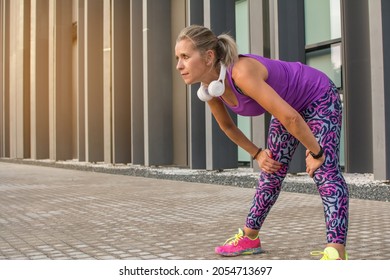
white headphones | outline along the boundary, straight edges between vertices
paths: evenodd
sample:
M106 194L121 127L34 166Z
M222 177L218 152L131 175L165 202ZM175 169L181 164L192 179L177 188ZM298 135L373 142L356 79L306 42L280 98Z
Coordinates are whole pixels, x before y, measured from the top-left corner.
M226 67L225 65L221 63L220 70L220 74L218 80L213 81L209 84L208 88L202 84L201 85L197 92L198 98L203 101L206 102L210 100L214 97L218 97L222 95L224 93L225 89L225 87Z

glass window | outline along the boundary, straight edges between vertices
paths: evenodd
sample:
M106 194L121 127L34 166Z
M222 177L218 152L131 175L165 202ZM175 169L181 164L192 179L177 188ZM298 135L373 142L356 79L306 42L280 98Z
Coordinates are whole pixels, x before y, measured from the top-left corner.
M342 99L343 99L342 72L341 41L341 17L340 0L304 0L305 14L305 31L306 53L306 64L322 71L329 76L340 90ZM344 140L344 120L343 122L340 142L340 165L344 167L345 163L344 153L346 144Z
M341 44L334 44L328 48L307 52L306 57L306 64L307 64L326 73L328 76L335 84L339 88L343 87L342 86L341 59Z
M317 44L317 43L331 40L341 38L341 27L340 4L340 0L305 0L305 33L306 45Z
M240 53L248 53L249 51L249 24L248 5L248 1L246 0L239 0L235 2L236 30L236 41L238 46L239 52Z
M236 40L238 47L238 53L249 53L249 29L248 0L237 0L235 3L236 28ZM251 133L250 123L250 118L237 115L237 125L244 134L249 138ZM239 147L238 148L238 162L241 164L247 165L250 163L251 159L250 155L246 151Z

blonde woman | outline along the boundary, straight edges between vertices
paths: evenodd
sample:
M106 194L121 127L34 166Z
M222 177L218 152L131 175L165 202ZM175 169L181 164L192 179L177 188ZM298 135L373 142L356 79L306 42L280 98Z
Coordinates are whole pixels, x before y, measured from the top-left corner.
M323 252L312 252L312 254L321 254L323 259L348 259L345 249L348 226L348 208L349 200L348 189L339 166L339 149L342 108L337 88L324 73L298 62L288 62L268 59L254 54L238 55L235 40L226 34L216 36L209 28L193 25L182 30L178 36L175 48L177 68L186 84L202 83L198 93L199 98L207 103L219 126L232 141L249 153L258 164L261 170L258 185L244 227L223 245L215 248L216 253L225 256L235 256L243 254L254 254L262 252L259 232L266 217L279 195L283 180L287 174L290 161L299 142L306 146L306 172L313 178L323 202L326 226L327 245ZM228 114L227 108L237 114L245 116L257 116L267 111L272 115L266 148L258 147L239 130Z

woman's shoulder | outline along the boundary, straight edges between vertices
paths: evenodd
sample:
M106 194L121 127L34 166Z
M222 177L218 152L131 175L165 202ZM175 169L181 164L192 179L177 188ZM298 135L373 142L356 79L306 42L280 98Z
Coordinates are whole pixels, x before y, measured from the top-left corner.
M268 72L266 66L259 60L252 56L248 56L240 55L238 61L233 65L232 70L232 76L234 80L237 80L244 79L253 75L256 75L257 78L260 77L266 78L268 76Z

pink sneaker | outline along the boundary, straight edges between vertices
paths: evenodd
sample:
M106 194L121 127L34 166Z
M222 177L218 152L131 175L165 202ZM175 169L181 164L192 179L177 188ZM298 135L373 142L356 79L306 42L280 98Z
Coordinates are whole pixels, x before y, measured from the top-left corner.
M228 239L223 245L215 248L215 253L224 256L236 256L241 255L258 254L264 252L261 248L261 244L260 240L258 236L254 239L250 239L249 237L245 236L242 229L238 229L238 233L233 237Z

